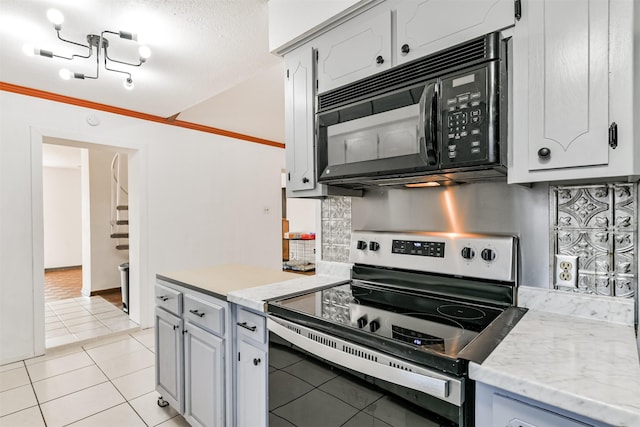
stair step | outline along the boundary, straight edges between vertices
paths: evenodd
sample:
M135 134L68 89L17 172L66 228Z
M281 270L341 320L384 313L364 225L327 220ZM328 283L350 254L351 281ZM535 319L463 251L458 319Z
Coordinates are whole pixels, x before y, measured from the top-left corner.
M127 220L117 220L116 223L116 225L128 225L129 223L129 221Z
M126 205L118 205L117 207L116 205L116 210L122 211L125 210L129 211L128 210L128 206Z
M115 238L118 239L123 238L127 238L129 237L129 233L114 233L110 235L111 238Z
M128 244L126 245L117 245L116 248L118 250L127 250L129 249L129 245Z

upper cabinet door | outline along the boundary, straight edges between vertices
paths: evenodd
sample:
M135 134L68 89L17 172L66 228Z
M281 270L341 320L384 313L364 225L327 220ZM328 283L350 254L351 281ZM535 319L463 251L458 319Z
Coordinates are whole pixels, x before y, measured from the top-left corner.
M326 91L358 80L389 68L392 62L391 53L391 14L389 10L375 16L359 21L361 17L357 17L335 29L319 37L316 42L318 54L318 94Z
M514 0L406 0L399 2L397 9L397 29L396 46L397 64L407 62L452 46L489 33L513 26L515 22L514 11Z
M287 176L287 191L311 190L315 188L316 182L314 142L314 110L313 106L314 88L315 83L313 69L313 50L309 48L302 48L288 54L285 58L285 133Z
M514 156L527 155L529 171L583 166L606 165L609 159L608 133L609 123L609 53L608 46L609 0L523 0L523 20L516 25L513 38L514 64Z

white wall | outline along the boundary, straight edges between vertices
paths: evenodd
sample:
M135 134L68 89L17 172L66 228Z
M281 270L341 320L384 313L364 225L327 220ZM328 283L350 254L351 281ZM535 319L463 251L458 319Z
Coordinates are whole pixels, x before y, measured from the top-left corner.
M66 267L82 265L81 189L80 168L43 167L43 199L44 221L44 268L50 268Z
M287 198L287 218L289 221L289 230L293 232L308 231L317 232L316 216L316 212L320 203L320 200L306 199Z
M224 137L0 91L0 250L0 364L32 356L44 352L44 330L42 198L42 139L46 137L117 147L130 151L129 200L131 227L131 318L144 326L151 326L153 318L153 285L156 273L226 263L245 263L276 269L280 268L281 171L284 167L284 150ZM90 114L96 115L102 124L95 127L89 126L85 118Z
M88 172L89 182L87 186L88 191L85 195L85 203L89 204L89 218L84 219L89 222L89 234L84 237L90 241L86 243L90 249L88 255L91 260L91 268L83 270L83 286L82 291L84 295L90 295L97 291L116 288L120 286L120 274L118 266L123 263L129 261L128 251L122 251L115 248L117 240L110 238L111 230L111 163L116 151L95 149L90 149L88 153Z

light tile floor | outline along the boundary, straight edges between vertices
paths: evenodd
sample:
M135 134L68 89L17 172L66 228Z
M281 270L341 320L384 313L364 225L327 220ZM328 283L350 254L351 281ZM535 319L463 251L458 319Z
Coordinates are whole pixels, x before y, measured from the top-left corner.
M138 328L138 324L130 320L127 313L123 312L121 308L107 301L100 296L87 297L82 296L74 298L48 302L45 305L45 328L46 348L51 348L119 332L130 330Z
M153 328L114 335L48 350L47 355L0 366L0 427L33 427L37 426L56 427L64 426L85 427L123 427L148 426L181 427L188 426L187 422L170 407L160 408L157 404L158 395L154 390L154 337Z

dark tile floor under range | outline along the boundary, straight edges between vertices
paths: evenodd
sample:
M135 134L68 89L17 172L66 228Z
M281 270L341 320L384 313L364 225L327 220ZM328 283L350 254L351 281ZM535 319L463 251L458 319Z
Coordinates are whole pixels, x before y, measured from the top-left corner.
M401 400L354 376L329 366L285 346L271 344L269 351L269 427L437 427L441 425L421 416L416 408L411 408Z

